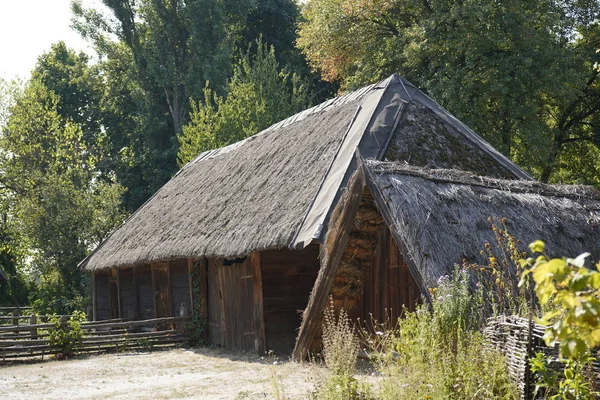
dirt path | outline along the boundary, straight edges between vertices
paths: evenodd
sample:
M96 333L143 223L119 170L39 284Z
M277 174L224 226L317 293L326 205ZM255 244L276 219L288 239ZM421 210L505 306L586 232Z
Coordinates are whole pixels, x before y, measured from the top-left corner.
M54 361L26 364L0 365L0 398L5 399L33 400L38 399L208 399L275 399L279 390L281 399L308 399L326 370L316 365L286 362L249 355L232 354L215 349L175 349L148 353L123 353L81 357L66 361Z

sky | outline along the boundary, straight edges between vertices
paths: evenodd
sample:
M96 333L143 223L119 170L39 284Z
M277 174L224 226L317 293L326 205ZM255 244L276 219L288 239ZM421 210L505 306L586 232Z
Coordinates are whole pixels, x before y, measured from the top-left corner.
M70 4L71 0L0 0L0 77L8 80L19 77L27 79L36 62L39 55L50 50L51 44L63 40L67 46L76 50L94 54L88 44L75 32L70 28L70 21L71 17ZM101 5L100 0L84 0L83 3L85 7Z

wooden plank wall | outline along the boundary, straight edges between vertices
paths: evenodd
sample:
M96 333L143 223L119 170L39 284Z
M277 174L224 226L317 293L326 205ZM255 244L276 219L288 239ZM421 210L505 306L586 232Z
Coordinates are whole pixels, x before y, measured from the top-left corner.
M129 320L140 319L137 311L138 307L137 300L137 288L134 281L134 267L129 268L122 268L118 270L120 286L121 314L122 318Z
M404 305L409 311L413 311L420 300L420 291L409 270L407 265L390 233L389 229L384 223L378 233L378 238L372 260L372 267L363 272L364 289L362 297L357 303L357 307L352 313L353 317L358 318L362 321L366 320L368 326L371 316L378 322L394 325L402 313L402 309Z
M208 320L209 340L214 344L225 345L221 327L222 319L222 309L221 305L222 301L221 296L219 274L219 266L222 265L222 260L210 259L208 262L208 283L207 287L208 305Z
M140 318L141 320L154 318L155 313L154 308L154 295L152 281L151 267L147 265L137 267L140 308Z
M110 308L109 280L109 271L98 271L95 274L96 308L96 316L98 320L111 319Z
M221 293L223 308L222 328L224 328L224 346L230 349L239 350L255 350L255 344L254 299L254 289L253 272L250 257L246 257L243 261L233 263L229 265L224 265L219 268L219 277L221 284Z
M289 354L294 347L298 330L301 324L302 313L306 307L320 267L319 258L319 244L312 244L300 251L293 251L285 249L260 252L261 262L264 314L267 349Z
M188 259L178 259L180 260L175 260L170 263L170 273L172 290L173 308L174 316L190 316L192 311L189 273L188 270Z

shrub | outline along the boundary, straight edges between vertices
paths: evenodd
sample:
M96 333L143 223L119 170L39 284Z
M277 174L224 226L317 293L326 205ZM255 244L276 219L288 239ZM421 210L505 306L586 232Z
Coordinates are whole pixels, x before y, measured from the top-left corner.
M55 325L48 329L49 341L51 346L55 346L59 350L56 357L60 359L71 357L81 345L85 333L81 328L81 322L86 321L86 316L84 312L80 311L75 311L71 318L67 320L65 316L59 316L55 315L51 317L49 322Z

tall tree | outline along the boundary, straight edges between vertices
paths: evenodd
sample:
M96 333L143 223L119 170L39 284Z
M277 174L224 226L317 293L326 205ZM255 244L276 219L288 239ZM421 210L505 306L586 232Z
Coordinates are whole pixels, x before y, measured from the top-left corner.
M190 123L183 128L183 133L179 136L180 144L178 159L181 167L203 151L224 146L246 138L279 121L305 108L308 104L308 97L306 87L297 76L280 69L273 47L257 41L255 56L249 51L234 68L233 76L229 84L227 98L222 97L215 93L207 86L205 90L205 99L193 104Z
M61 116L59 108L60 97L38 80L32 78L10 108L10 114L0 137L0 181L11 193L5 197L9 208L7 215L17 225L29 250L28 255L34 269L42 277L51 279L66 299L81 295L84 289L81 272L76 266L92 247L100 242L122 219L120 200L123 188L106 177L102 180L96 165L99 155L90 142L85 140L81 126Z
M299 44L315 68L319 68L328 80L342 80L344 87L354 87L399 72L426 89L439 101L500 149L544 181L556 181L575 174L562 174L563 169L574 171L575 165L566 154L574 154L574 145L582 152L578 157L585 158L594 157L597 140L598 82L592 66L598 59L598 25L596 20L600 7L598 1L516 0L503 1L397 0L310 0L304 11L305 22L300 26ZM600 183L600 175L586 174L586 183Z

